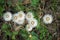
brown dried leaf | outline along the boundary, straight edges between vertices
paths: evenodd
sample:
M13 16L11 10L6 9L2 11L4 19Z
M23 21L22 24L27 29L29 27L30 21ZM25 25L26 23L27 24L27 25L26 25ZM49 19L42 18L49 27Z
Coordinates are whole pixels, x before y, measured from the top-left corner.
M22 27L24 26L17 26L13 29L15 29L15 31L19 31L21 28Z
M24 0L23 3L24 5L25 3L25 5L30 3L30 0Z

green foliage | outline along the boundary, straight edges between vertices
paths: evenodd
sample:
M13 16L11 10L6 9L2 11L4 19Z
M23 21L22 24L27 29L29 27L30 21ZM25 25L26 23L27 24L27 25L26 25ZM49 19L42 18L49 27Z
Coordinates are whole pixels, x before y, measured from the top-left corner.
M26 8L22 5L17 5L17 8L20 10L24 10Z
M0 4L3 5L5 3L4 0L0 0Z
M57 0L51 0L51 2L52 2L50 6L53 11L56 11L57 9L57 4L58 4Z
M28 33L25 29L21 29L19 33L20 34L22 34L20 35L26 39L28 37Z
M16 35L13 34L12 36L12 40L16 40Z
M4 32L6 33L4 34L11 36L13 34L8 30Z
M39 1L40 0L31 0L31 6L36 7L38 5Z
M11 34L12 40L16 40L16 36L18 33L18 31L16 31L12 32L12 36Z
M4 31L8 29L9 25L8 25L4 23L2 26L2 30L4 30Z
M4 9L1 5L0 7L0 15L1 17L3 15L2 11L3 13Z
M5 31L5 34L11 36L11 31L9 30L10 26L9 25L4 23L2 26L2 28L1 28L4 33Z
M33 37L34 36L38 37L37 33L36 33L32 31L31 33Z
M35 36L31 36L33 37L26 39L29 40L37 40L39 39Z

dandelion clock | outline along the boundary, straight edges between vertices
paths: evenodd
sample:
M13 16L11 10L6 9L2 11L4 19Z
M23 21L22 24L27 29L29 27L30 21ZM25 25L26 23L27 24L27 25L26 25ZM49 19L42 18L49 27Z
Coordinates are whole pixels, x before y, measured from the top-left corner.
M53 19L52 15L46 14L45 16L44 14L43 21L45 24L49 24L52 23Z
M19 11L21 12L18 12L18 15L20 20L24 20L25 18L25 13L23 11Z
M30 20L29 23L33 28L37 26L37 20L34 18Z
M28 24L26 26L26 30L28 31L32 31L33 28Z
M10 21L12 19L12 15L11 12L7 12L3 15L3 19L6 21Z
M24 22L24 20L22 20L18 19L16 23L20 25L21 23L21 26Z
M14 20L12 21L16 23L17 22L19 18L18 19L18 14L16 12L13 16L12 20Z
M26 15L26 19L29 21L30 20L34 17L32 13L33 12L28 12Z

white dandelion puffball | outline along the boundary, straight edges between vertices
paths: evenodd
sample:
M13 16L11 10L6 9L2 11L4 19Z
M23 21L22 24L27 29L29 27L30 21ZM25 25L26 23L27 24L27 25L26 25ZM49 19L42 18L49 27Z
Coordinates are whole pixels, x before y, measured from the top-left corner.
M43 22L46 24L48 24L52 23L53 19L52 15L46 14L43 18Z
M17 13L16 12L13 16L12 20L14 21L12 22L18 22L18 20L19 18Z
M28 12L26 15L26 19L29 21L30 20L34 17L32 13L33 12Z
M6 21L10 21L12 19L12 15L11 12L7 12L3 15L3 19Z
M18 13L17 13L13 15L13 22L17 23L18 24L23 24L24 22L24 20L21 20Z
M18 19L16 23L20 25L22 25L24 22L24 20L22 20Z
M33 28L28 24L26 26L26 30L28 31L32 31Z
M37 21L37 20L33 18L33 19L30 20L29 23L33 28L36 27L38 22Z
M18 12L18 17L19 15L20 20L24 20L25 18L25 13L23 11L19 11L21 12Z

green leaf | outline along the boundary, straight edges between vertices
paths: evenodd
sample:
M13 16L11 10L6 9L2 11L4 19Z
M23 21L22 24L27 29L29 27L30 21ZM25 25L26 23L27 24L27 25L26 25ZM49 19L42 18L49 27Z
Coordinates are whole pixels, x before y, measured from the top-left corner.
M41 29L40 20L41 19L37 19L38 21L38 23L36 29L39 30Z
M12 31L13 35L17 35L18 33L18 31L14 31L13 33Z
M36 7L38 4L39 0L31 0L31 6Z
M2 30L4 30L8 29L8 25L4 23L2 26Z
M32 30L31 34L34 36L38 37L38 35L34 32Z
M28 34L26 30L25 29L21 29L19 33L19 35L20 33L22 37L27 38L28 36Z
M1 17L3 15L2 11L3 13L4 8L0 6L0 15Z
M15 35L12 35L12 40L16 40Z
M35 36L32 36L31 40L37 40L39 39Z
M52 40L52 36L50 35L49 34L48 40Z
M8 29L6 32L5 30L6 35L12 36L10 35L12 35L12 31L11 33Z
M3 4L5 1L4 0L0 0L0 4Z

